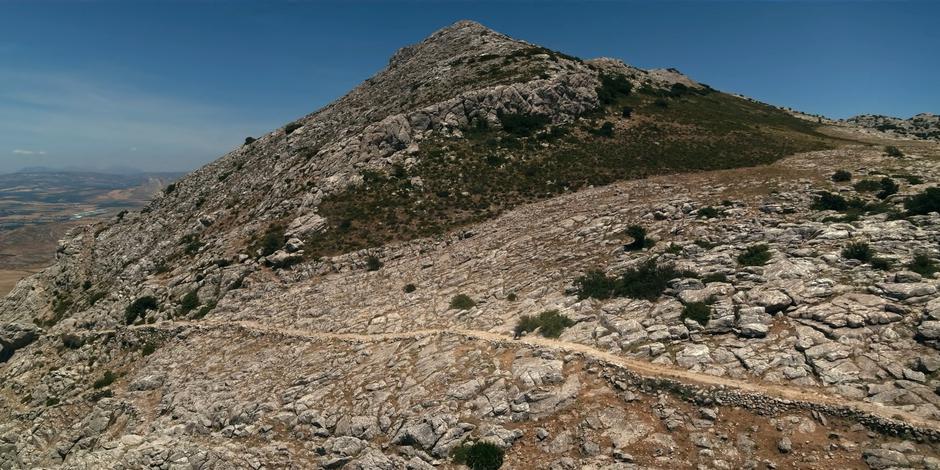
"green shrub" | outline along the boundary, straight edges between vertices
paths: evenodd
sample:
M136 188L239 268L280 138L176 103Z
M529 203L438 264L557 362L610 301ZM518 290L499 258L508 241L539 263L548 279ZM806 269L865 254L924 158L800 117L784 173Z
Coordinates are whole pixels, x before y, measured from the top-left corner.
M256 139L250 136L245 138L244 143L245 146L249 145L256 141Z
M183 250L186 255L192 255L196 254L203 245L198 236L194 234L188 234L180 239L179 244L183 246Z
M301 127L302 127L302 124L298 122L294 122L287 124L285 127L285 135L290 135Z
M711 315L711 307L704 302L692 302L685 305L681 314L681 320L690 319L698 323L702 326L707 326Z
M874 252L870 247L868 243L862 242L852 242L842 249L842 256L847 259L853 259L868 263L874 256Z
M470 297L464 294L460 294L453 297L450 302L450 309L467 310L477 305Z
M485 442L478 442L471 445L462 445L454 449L452 453L452 458L455 463L465 465L472 470L496 470L500 468L504 459L504 451L497 446L493 444Z
M837 182L849 182L852 178L852 174L845 170L836 170L831 177L832 181Z
M497 115L503 129L508 133L518 137L522 137L530 135L536 131L546 126L550 121L549 117L544 115L530 114L505 113L500 111Z
M886 155L892 157L899 158L904 156L904 154L898 147L894 146L886 146L884 150Z
M905 181L911 185L916 185L923 184L924 180L920 176L907 174L894 174L893 177L901 179Z
M145 296L137 299L128 306L125 310L125 322L129 325L135 322L139 318L143 318L148 310L154 310L158 308L157 298L150 296Z
M574 281L577 294L580 299L589 298L607 299L613 297L628 297L637 299L656 300L666 290L669 280L681 277L693 277L694 273L676 271L672 265L657 265L654 259L650 259L638 267L632 268L623 273L619 278L610 278L600 271L592 271Z
M873 257L870 262L872 268L885 271L891 269L892 265L891 261L885 258L877 257Z
M516 294L512 292L507 295L506 299L511 302L515 302L518 298L517 294Z
M591 298L602 299L607 299L613 297L617 289L618 283L617 279L608 277L601 271L595 270L587 273L574 281L576 291L579 299Z
M196 289L193 289L184 296L181 301L181 314L185 315L200 305L198 294Z
M633 112L633 108L629 106L624 106L621 111L621 115L622 117L627 119L631 118Z
M940 212L940 187L933 187L925 189L925 191L910 198L903 204L909 215L924 215L933 212Z
M891 178L885 177L880 180L879 184L881 190L877 193L876 197L880 199L886 199L892 195L896 194L898 192L899 188L898 184Z
M164 189L164 193L167 195L171 194L176 189L176 185L175 183L171 183Z
M371 255L366 258L366 266L368 271L378 271L383 265L380 259L375 256Z
M117 375L109 370L104 373L102 377L97 380L93 383L93 389L100 389L109 386L117 379Z
M411 293L415 291L417 289L416 288L415 284L411 283L407 284L403 287L403 292L407 293Z
M658 98L654 100L654 105L661 108L667 108L669 105L667 101L662 98Z
M624 251L636 251L651 247L654 242L646 238L647 237L647 233L644 227L637 225L630 225L626 231L626 235L633 239L631 243L624 245Z
M282 247L285 241L285 228L280 224L271 224L261 236L255 239L250 248L252 254L259 253L262 257L271 255Z
M628 96L632 90L632 85L624 75L618 74L614 75L608 74L603 74L599 77L602 85L596 89L599 102L603 105L609 105L614 103L622 97Z
M148 356L152 354L156 351L156 345L153 343L146 343L143 347L141 351L142 356Z
M48 407L57 406L60 402L60 398L51 396L46 399L45 405Z
M98 292L94 292L89 295L88 300L89 305L94 305L99 301L105 297L107 296L107 292L101 291L96 291Z
M823 210L844 211L848 209L849 205L845 198L840 195L827 192L820 192L817 196L811 206L812 209L821 211Z
M932 277L940 268L937 263L932 260L927 253L921 252L914 254L912 261L906 266L909 270L926 277Z
M538 316L523 315L519 320L514 330L517 337L523 332L531 332L538 329L540 334L544 337L551 338L557 338L565 328L572 326L576 323L566 316L561 314L556 310L549 310L540 313Z
M856 191L861 192L873 192L879 190L882 186L878 180L867 179L856 182L853 186Z
M668 248L664 251L669 254L677 255L681 254L683 250L682 246L675 243L671 243Z
M737 261L744 266L761 266L765 264L770 260L772 256L769 250L769 246L765 244L759 244L757 245L753 245L745 249L745 251L737 257Z

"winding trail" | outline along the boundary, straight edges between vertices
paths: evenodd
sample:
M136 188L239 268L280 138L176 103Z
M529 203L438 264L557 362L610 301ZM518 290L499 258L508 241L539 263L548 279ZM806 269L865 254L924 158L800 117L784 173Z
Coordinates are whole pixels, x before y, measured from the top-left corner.
M755 382L705 374L620 356L583 344L537 336L527 336L517 339L498 333L464 329L431 329L402 332L368 334L330 333L311 330L268 326L256 321L238 321L207 321L203 322L177 321L146 325L130 326L132 330L185 328L199 330L232 329L269 335L275 335L319 341L336 341L356 343L369 343L404 340L413 340L436 336L456 336L471 340L507 347L526 347L571 353L631 372L643 378L666 379L704 388L732 389L747 394L849 410L890 422L900 421L940 437L940 422L929 420L905 411L877 404L829 394L820 388L793 387L777 384ZM98 333L114 333L113 329Z

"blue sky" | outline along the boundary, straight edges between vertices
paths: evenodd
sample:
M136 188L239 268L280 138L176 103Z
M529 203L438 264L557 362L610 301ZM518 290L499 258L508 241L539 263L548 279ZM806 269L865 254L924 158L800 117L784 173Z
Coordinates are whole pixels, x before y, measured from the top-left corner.
M460 19L472 19L510 35L585 58L609 56L643 68L674 67L718 89L741 93L775 104L838 117L870 112L908 117L919 112L940 112L940 2L700 1L691 2L437 1L287 2L263 1L0 1L0 172L36 165L106 169L189 170L220 156L251 135L259 135L323 106L382 68L394 51Z

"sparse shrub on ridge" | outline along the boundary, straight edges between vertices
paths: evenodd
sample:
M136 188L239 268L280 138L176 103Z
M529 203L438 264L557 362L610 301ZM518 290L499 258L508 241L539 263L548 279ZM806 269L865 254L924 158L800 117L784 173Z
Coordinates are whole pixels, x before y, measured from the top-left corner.
M505 132L520 137L527 136L544 127L550 122L548 116L535 114L507 113L499 111L497 116Z
M905 266L910 270L925 277L932 277L936 272L940 271L940 266L930 258L928 254L924 252L919 252L914 254L912 261Z
M125 322L129 325L135 322L139 318L143 318L148 310L156 310L158 307L157 299L152 296L145 296L137 299L129 305L125 310Z
M290 135L301 127L302 127L302 124L298 122L292 122L285 126L285 133L286 135Z
M824 210L843 211L848 209L848 203L845 198L840 195L828 192L820 192L817 196L811 206L812 210Z
M109 386L117 379L117 375L109 370L104 373L102 377L97 380L93 383L93 389L100 389Z
M654 300L660 297L667 287L669 280L681 277L695 277L694 273L678 271L671 265L658 265L654 259L650 259L637 267L629 269L620 276L611 278L599 271L592 271L578 278L574 281L576 293L580 299L589 298L605 299L615 297L628 297L637 299Z
M377 271L384 265L379 258L373 255L369 255L366 260L366 266L368 271Z
M684 306L683 310L680 316L681 320L690 319L698 323L702 326L707 326L710 319L712 308L706 302L690 302Z
M886 177L881 179L879 183L880 191L875 195L880 199L886 199L892 195L896 194L899 189L899 185L891 178Z
M180 314L185 315L200 305L197 289L193 289L186 294L181 300L180 305Z
M885 154L888 156L892 157L899 158L904 156L904 154L898 147L894 146L886 146L885 149Z
M881 187L881 183L877 180L867 179L856 182L853 186L854 189L859 192L873 192L879 190Z
M904 206L909 215L925 215L932 212L940 212L940 187L933 187L925 189L925 191L912 197L905 201Z
M255 255L260 253L262 257L271 255L282 247L285 241L285 230L282 224L271 224L260 237L256 238L250 247L251 254Z
M407 283L403 288L403 292L406 293L411 293L415 291L416 289L416 285L412 283Z
M633 239L631 243L624 245L624 251L636 251L651 247L656 243L652 240L647 238L647 231L642 226L636 225L630 225L626 231L626 235Z
M870 262L872 268L884 271L891 269L892 265L891 261L885 258L877 257L873 257Z

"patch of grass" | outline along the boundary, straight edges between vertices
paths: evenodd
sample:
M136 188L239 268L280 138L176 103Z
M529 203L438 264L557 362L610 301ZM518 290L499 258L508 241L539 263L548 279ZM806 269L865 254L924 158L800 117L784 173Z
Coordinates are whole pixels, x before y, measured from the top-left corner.
M925 277L932 277L936 272L940 271L940 266L930 258L928 254L923 252L919 252L914 254L912 261L905 266L911 271L919 274Z
M870 247L868 243L862 242L852 242L843 248L841 253L844 258L848 259L852 259L864 262L870 262L874 256L874 250Z
M737 257L737 262L743 266L764 266L772 257L768 245L764 244L760 244L747 247L744 252Z
M692 302L685 305L680 316L682 320L690 319L698 323L702 326L707 326L710 319L712 308L704 302Z
M886 155L892 157L899 158L904 156L904 154L898 147L888 145L890 146L886 146L884 150Z
M503 115L503 126L469 126L461 138L436 135L421 142L414 166L408 167L408 176L421 178L422 185L413 185L410 178L395 178L391 168L357 185L326 196L318 211L329 223L324 231L304 241L307 256L327 256L379 246L392 242L441 235L458 227L490 219L513 207L592 186L600 186L618 181L679 172L724 169L770 163L795 152L829 148L833 141L815 131L815 127L775 109L716 92L704 95L689 93L671 99L668 109L654 106L652 94L633 93L619 98L617 105L599 110L598 122L609 121L617 129L623 105L633 108L633 116L648 118L631 124L630 132L614 132L612 137L601 137L581 129L582 124L553 125L550 132L535 132L548 122L541 118Z
M538 329L540 334L544 337L551 338L558 338L564 329L574 325L576 323L566 316L561 314L556 310L549 310L540 313L538 316L523 315L519 320L514 330L515 335L518 336L523 332L532 332Z
M909 215L925 215L932 212L940 212L940 187L933 187L925 189L925 191L912 197L905 201L904 206Z
M464 294L458 294L451 299L450 304L450 309L464 310L468 310L476 306L476 302L468 296Z
M145 296L137 299L129 305L125 310L125 323L129 325L134 323L139 318L143 318L148 310L156 310L158 307L158 303L156 298L152 296Z
M831 175L831 180L835 182L847 182L852 179L852 175L849 171L843 170L838 170Z
M117 375L109 370L104 373L102 377L96 380L93 384L93 389L99 389L110 386L118 377Z
M494 444L483 442L478 442L471 445L462 445L455 448L452 453L453 462L461 465L465 465L472 470L496 470L500 468L504 459L504 451Z

